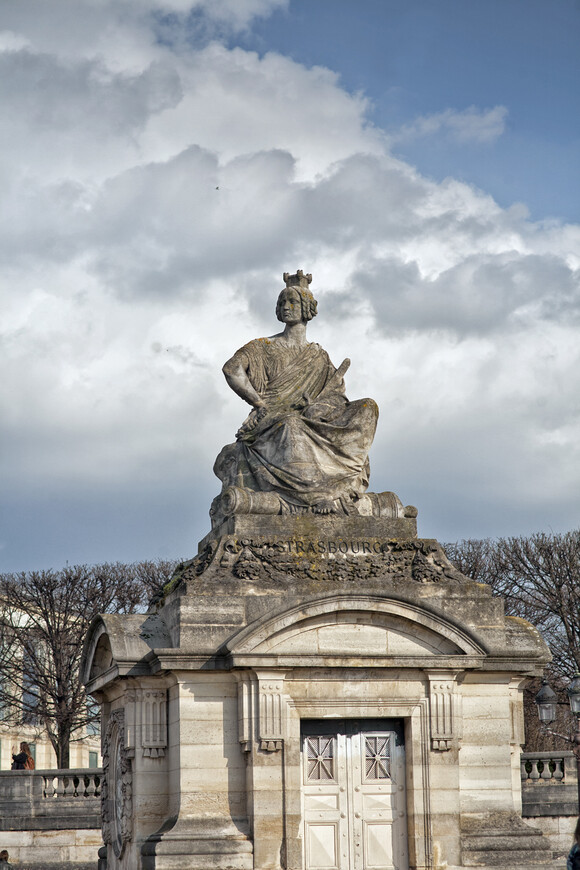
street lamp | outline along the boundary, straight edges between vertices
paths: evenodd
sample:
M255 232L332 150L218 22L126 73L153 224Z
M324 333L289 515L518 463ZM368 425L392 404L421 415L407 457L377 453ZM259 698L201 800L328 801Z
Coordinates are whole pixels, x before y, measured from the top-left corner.
M580 807L580 672L577 672L567 689L571 711L576 717L575 753L577 762L578 792L579 798L579 809Z
M577 717L580 716L580 672L577 672L574 676L574 678L568 687L567 692L572 713Z
M571 712L576 718L577 731L574 740L575 745L574 752L577 764L578 801L580 810L580 672L577 672L567 689ZM557 698L556 694L549 685L548 681L544 679L541 688L535 698L539 718L542 725L548 725L556 719L556 708Z
M547 725L556 720L556 710L557 698L556 694L552 689L545 678L542 682L542 686L535 697L535 702L537 706L538 714L540 721L543 725Z

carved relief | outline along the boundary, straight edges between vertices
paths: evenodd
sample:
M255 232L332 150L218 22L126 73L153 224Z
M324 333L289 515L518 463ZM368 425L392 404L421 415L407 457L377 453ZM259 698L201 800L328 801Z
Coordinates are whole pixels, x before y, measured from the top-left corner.
M281 750L283 742L283 725L282 721L283 709L283 695L284 679L276 675L262 674L258 673L259 687L259 725L260 749L270 752Z
M103 842L111 845L117 857L121 858L126 842L132 838L132 777L131 760L124 743L125 733L125 710L116 710L109 716L103 744L103 782L101 796Z
M431 737L431 749L438 751L446 751L450 750L457 736L455 723L456 715L455 707L456 703L455 691L456 683L456 674L450 673L441 673L437 674L428 674L429 682L430 715Z
M282 748L284 737L284 717L286 710L286 699L284 695L284 675L276 671L248 671L237 674L238 688L239 740L245 752L252 749L256 729L259 749L268 752L276 752Z
M143 756L153 758L164 757L167 744L166 703L166 690L143 689L141 693L142 733L142 742Z
M261 581L283 582L289 575L297 578L338 582L364 580L374 577L405 579L421 583L457 582L461 576L448 561L437 543L423 540L400 541L308 540L267 541L250 538L236 539L227 537L220 548L219 567L230 571L235 578L252 582ZM208 564L198 562L182 575L183 581L202 574Z
M134 756L137 746L138 735L140 734L140 742L143 756L151 758L164 757L167 744L166 708L167 698L165 689L146 688L130 688L125 690L125 745L130 757Z
M185 582L193 580L205 572L213 561L218 549L218 541L212 541L206 545L202 551L194 558L184 563L180 563L176 568L173 576L167 586L154 596L150 603L150 607L154 607L162 602L165 596L174 591Z
M255 675L251 672L235 672L235 675L238 680L238 725L239 741L244 752L248 752L252 749L255 727L255 712L257 704L256 700L257 692L257 683Z

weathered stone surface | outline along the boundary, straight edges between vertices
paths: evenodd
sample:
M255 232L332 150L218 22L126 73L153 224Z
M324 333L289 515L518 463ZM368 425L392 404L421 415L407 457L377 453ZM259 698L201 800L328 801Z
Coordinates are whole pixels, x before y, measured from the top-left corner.
M425 868L446 860L448 867L522 867L552 860L544 839L541 853L531 832L513 829L512 821L519 799L519 760L521 691L525 674L540 673L549 655L538 633L524 621L505 618L502 601L452 568L436 540L417 538L413 518L391 519L302 514L290 517L235 516L202 541L198 556L181 566L156 603L155 613L118 621L105 617L95 622L87 644L85 671L89 689L128 718L134 802L132 838L125 847L136 866L162 868L196 867L277 868L282 859L290 870L302 867L300 722L305 718L398 719L407 723L407 788L409 792L409 866ZM144 691L158 680L166 687L168 708L165 755L146 758ZM480 828L460 830L460 819L476 812Z
M69 769L64 776L61 771L36 769L35 771L0 771L0 831L52 832L55 843L58 838L58 831L63 830L67 832L64 836L66 842L70 841L70 830L100 829L100 803L99 790L103 778L101 770Z
M547 867L551 867L554 863L550 842L541 831L524 822L515 814L490 812L486 814L465 815L461 821L462 837L462 863L467 867Z
M21 867L25 870L95 870L98 850L102 842L100 828L92 830L61 829L57 831L53 830L30 830L6 831L2 833L2 847L9 851L11 864L15 867Z
M212 527L194 558L180 565L147 614L94 620L85 646L84 675L88 690L103 704L106 734L120 722L116 770L104 751L108 795L116 795L106 822L121 834L107 846L109 869L311 870L315 867L398 866L400 870L463 870L472 866L509 868L551 864L550 848L541 835L521 822L520 746L523 741L522 692L527 676L541 674L550 655L539 633L528 623L505 616L503 602L453 568L436 540L417 537L416 508L405 507L394 493L368 493L368 452L377 416L373 401L347 402L342 381L347 361L336 371L323 350L306 342L306 322L317 309L305 275L289 276L277 306L284 333L247 344L223 367L229 384L254 410L215 464L224 489L212 507ZM333 766L315 787L308 779L326 753L324 738L313 749L306 738L312 723L332 735ZM394 764L397 775L384 774L368 790L367 772ZM132 819L122 797L131 768ZM374 859L363 858L363 851L375 848Z
M306 341L306 324L317 314L317 303L308 287L313 277L298 271L295 275L283 274L286 286L279 296L275 314L285 325L282 333L252 341L240 348L224 366L224 373L229 386L254 409L236 434L236 442L222 449L213 469L223 483L222 494L213 503L211 513L214 526L233 513L288 514L299 512L358 514L380 509L380 502L361 499L368 486L369 476L368 452L374 436L379 410L372 399L348 401L345 395L343 377L351 361L346 360L336 369L320 345Z
M560 869L564 867L569 850L574 839L574 832L578 816L578 805L576 801L576 804L571 812L557 816L550 816L546 815L534 818L532 823L535 828L541 831L550 843L553 856L557 861L557 865Z

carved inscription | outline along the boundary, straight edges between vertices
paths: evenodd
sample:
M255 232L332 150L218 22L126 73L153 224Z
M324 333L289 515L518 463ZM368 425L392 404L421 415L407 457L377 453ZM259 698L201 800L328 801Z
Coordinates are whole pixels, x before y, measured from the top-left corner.
M337 554L348 555L364 555L381 554L387 545L379 541L351 540L329 540L307 541L297 540L278 541L273 545L281 552L295 553L295 555L332 556Z
M180 567L179 582L192 581L204 574L210 566L219 569L222 576L224 569L240 580L282 582L290 576L305 579L335 582L360 581L375 577L406 580L421 583L457 582L462 577L449 562L438 543L428 540L391 540L347 538L292 538L269 540L231 537L222 539L216 547L215 541L194 560Z
M290 575L313 579L323 579L335 581L361 580L378 576L398 577L422 583L430 583L456 579L459 575L446 559L439 547L431 542L415 541L344 540L340 539L316 540L289 539L270 542L248 539L238 540L228 539L225 543L220 564L222 568L229 568L236 578L248 580L271 579L282 579L281 575Z

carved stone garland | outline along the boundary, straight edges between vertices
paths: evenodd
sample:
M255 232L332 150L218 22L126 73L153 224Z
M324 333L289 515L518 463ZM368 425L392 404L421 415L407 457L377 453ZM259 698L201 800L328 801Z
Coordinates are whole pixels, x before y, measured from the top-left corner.
M171 584L172 590L181 583L193 581L204 573L214 560L218 559L220 568L229 570L236 579L256 581L260 580L285 581L289 575L299 579L322 580L341 582L363 580L384 576L424 583L459 582L462 576L448 560L438 543L430 540L421 540L374 542L371 549L369 543L327 542L293 542L303 550L291 551L285 542L226 538L219 543L213 540L195 559L179 566ZM321 552L320 546L328 546L328 551Z
M125 724L124 710L115 710L109 718L103 742L103 783L101 796L103 842L111 845L117 858L121 858L126 842L132 838L132 776L131 761L124 744Z

